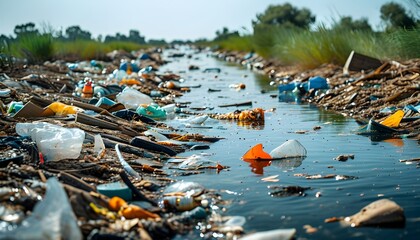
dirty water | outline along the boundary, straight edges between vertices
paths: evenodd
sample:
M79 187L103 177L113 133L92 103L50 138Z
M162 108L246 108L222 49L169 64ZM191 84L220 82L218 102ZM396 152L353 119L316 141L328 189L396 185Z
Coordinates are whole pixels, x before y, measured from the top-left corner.
M379 141L355 134L359 127L354 120L335 113L321 110L314 106L281 101L276 88L269 85L270 80L245 68L219 61L205 53L197 53L189 49L166 51L167 56L182 50L186 52L185 58L169 58L170 63L161 67L160 72L171 71L179 75L186 81L181 84L188 86L202 85L176 100L180 103L191 102L188 107L207 107L203 110L195 113L222 113L231 112L237 109L250 109L250 106L222 108L218 105L252 101L252 108L260 107L271 112L266 113L264 126L244 126L230 121L207 119L199 129L181 125L179 119L167 120L167 124L209 136L226 138L212 144L209 150L188 151L178 155L187 157L193 154L208 153L210 159L230 168L217 173L213 171L206 171L202 174L183 176L174 176L176 180L192 181L202 184L205 188L221 190L222 198L229 202L222 211L224 216L242 216L247 219L243 227L246 233L285 228L297 228L296 239L341 239L345 238L366 239L415 239L419 234L420 208L418 204L420 184L419 168L416 164L408 165L398 160L419 158L419 145L417 141L408 139L394 139ZM399 204L404 210L406 217L405 228L353 228L342 226L338 223L324 223L324 219L335 216L347 216L359 211L363 206L382 198L388 198ZM303 159L275 160L268 162L245 162L240 158L248 149L258 143L262 143L265 151L269 152L289 139L297 139L308 151L307 157ZM276 187L296 186L309 187L302 195L285 196L269 195ZM305 175L326 175L351 176L347 178L306 179ZM178 239L198 239L201 231L197 230L187 235L179 236ZM337 156L353 154L355 158L344 161L334 161ZM266 182L261 179L277 175L278 182ZM314 233L307 233L303 225L309 225L315 229ZM221 72L202 72L207 68L220 68ZM231 85L245 83L246 89L236 89ZM197 65L200 70L188 71L190 65ZM166 165L165 170L170 174L176 172ZM218 90L210 93L209 89ZM215 239L221 236L210 236Z

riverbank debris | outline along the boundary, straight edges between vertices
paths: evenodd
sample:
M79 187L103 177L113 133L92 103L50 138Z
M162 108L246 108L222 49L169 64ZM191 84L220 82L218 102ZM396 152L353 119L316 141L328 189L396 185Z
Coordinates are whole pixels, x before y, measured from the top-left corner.
M355 155L354 157L354 154L343 154L339 155L336 157L332 159L334 160L344 162L348 160L349 159L354 159Z
M381 199L371 203L363 208L357 213L353 215L343 218L339 218L335 217L324 220L328 222L340 221L353 227L377 227L400 228L405 225L405 217L404 210L396 203L388 199Z

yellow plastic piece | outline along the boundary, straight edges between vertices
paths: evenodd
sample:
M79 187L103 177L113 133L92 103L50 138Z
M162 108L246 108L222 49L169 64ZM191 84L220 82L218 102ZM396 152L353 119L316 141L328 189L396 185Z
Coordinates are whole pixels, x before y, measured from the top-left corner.
M84 111L80 108L73 106L67 105L63 103L59 102L53 102L55 103L51 103L49 106L45 107L53 111L56 115L61 116L65 116L69 114L77 114L75 113L80 112Z
M263 148L262 144L257 144L245 153L242 157L243 160L254 160L258 159L263 160L268 160L273 158L268 154L268 153L263 150Z
M402 110L398 110L393 114L391 115L381 122L380 123L385 126L393 128L394 127L398 127L404 115L404 111Z

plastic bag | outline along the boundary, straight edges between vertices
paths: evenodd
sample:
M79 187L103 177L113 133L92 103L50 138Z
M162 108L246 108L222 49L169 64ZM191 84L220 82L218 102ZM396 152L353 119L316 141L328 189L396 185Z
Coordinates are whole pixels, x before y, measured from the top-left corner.
M43 154L46 161L52 161L64 159L77 159L80 154L85 136L85 132L83 130L76 128L67 128L43 122L36 122L32 123L16 123L16 132L21 136L30 136L34 142L35 141L40 152Z
M152 103L153 103L153 99L149 96L142 93L134 89L127 87L126 87L123 91L116 96L117 101L123 104L127 109L131 109L136 110L139 105L144 104L148 105Z
M307 155L307 151L299 141L295 140L289 140L284 143L270 152L270 156L274 159L288 158L293 157L304 157Z
M21 225L12 231L0 234L0 239L78 239L82 239L82 235L80 229L77 224L77 221L65 192L61 185L56 178L50 178L47 182L47 190L44 199L35 205L34 209L31 215L23 221Z

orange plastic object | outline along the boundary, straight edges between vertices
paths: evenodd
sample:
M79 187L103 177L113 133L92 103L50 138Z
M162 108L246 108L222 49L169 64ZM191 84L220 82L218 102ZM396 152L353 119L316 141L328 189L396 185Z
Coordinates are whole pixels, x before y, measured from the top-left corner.
M128 205L127 204L122 198L118 197L112 197L108 203L109 206L108 206L110 210L114 211L118 211L122 208L121 207Z
M138 219L156 218L160 218L160 216L154 213L152 213L139 207L135 205L128 205L126 201L119 197L113 197L109 200L108 204L108 208L113 211L117 211L123 216L127 219L140 218Z
M127 219L140 218L138 219L156 218L160 218L160 216L156 214L150 212L139 207L135 205L129 205L125 207L122 208L120 213Z
M385 126L393 128L394 127L398 127L404 115L404 111L402 110L398 110L393 114L391 115L381 122L380 123Z
M91 81L87 81L84 86L82 90L82 98L92 98L93 96L94 91L93 90L92 83Z
M242 159L247 160L254 160L258 159L263 160L268 160L273 158L268 154L268 153L263 150L263 148L262 144L257 144L245 153L242 157Z
M139 80L135 79L125 79L125 78L121 80L119 84L120 85L141 85L141 82Z

